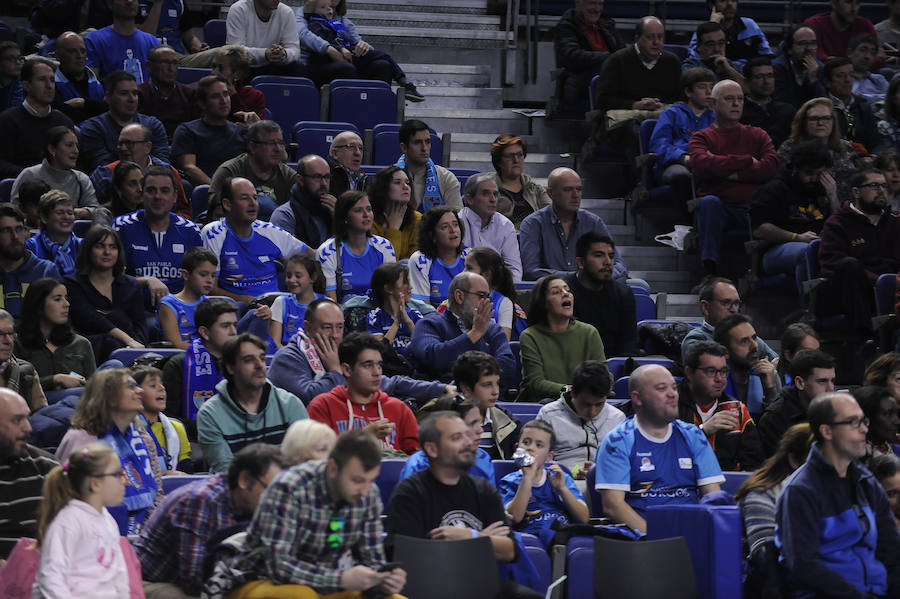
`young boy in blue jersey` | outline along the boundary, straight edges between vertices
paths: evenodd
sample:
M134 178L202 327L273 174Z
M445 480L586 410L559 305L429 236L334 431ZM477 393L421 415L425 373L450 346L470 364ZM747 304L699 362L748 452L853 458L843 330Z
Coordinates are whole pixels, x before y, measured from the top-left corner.
M497 487L506 510L517 530L540 536L556 519L566 523L571 520L581 523L587 523L590 516L588 508L572 477L561 469L559 464L552 461L556 439L553 428L547 421L533 420L524 425L518 446L534 459L533 463L503 477Z
M194 312L197 306L213 289L219 260L212 251L203 247L193 247L186 253L182 262L181 274L184 280L184 287L179 293L167 295L160 300L158 312L158 320L164 340L171 342L175 348L187 349L197 330L194 320Z
M476 401L482 416L482 430L478 446L488 452L493 459L509 459L513 452L521 432L521 424L506 411L496 405L500 392L500 369L497 360L492 356L484 352L472 350L462 353L454 363L452 373L454 381L460 391L467 397Z

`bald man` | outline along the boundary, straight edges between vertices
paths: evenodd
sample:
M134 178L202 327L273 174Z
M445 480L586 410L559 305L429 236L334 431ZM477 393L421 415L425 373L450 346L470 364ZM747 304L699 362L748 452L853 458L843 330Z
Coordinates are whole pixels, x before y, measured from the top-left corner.
M0 498L0 567L20 537L36 537L37 527L37 512L40 504L44 479L51 469L59 463L48 453L27 443L32 429L29 419L29 409L27 403L18 393L6 388L0 388Z
M572 169L562 167L553 170L548 177L547 193L551 200L551 204L531 214L522 221L519 235L524 280L536 280L548 274L566 275L577 271L576 256L576 242L584 233L593 232L612 238L603 220L593 213L580 208L583 189L581 177ZM627 269L617 249L612 278L628 277Z
M333 212L337 197L329 192L332 175L332 169L327 161L318 155L308 154L298 161L296 182L291 189L289 201L275 209L271 217L270 222L304 241L312 248L317 248L331 236Z
M367 176L361 169L364 148L361 138L353 131L344 131L334 138L330 148L330 152L327 160L331 170L330 194L337 199L345 190L366 190Z
M701 257L706 275L717 275L720 249L727 229L747 230L749 209L753 194L766 182L775 176L779 169L779 158L767 133L762 129L740 123L744 102L744 92L737 82L726 79L715 84L712 92L715 114L713 125L694 134L689 141L690 163L698 195L701 199L698 215L698 226L701 243Z
M55 71L56 93L54 107L62 111L76 122L101 114L107 109L104 99L104 88L92 70L86 67L87 52L84 40L79 34L68 30L58 37L54 54L59 63L59 68Z
M629 380L629 390L636 417L622 422L605 437L595 457L597 466L595 488L601 491L605 513L615 521L624 523L643 532L647 530L645 515L647 507L654 505L695 504L702 495L719 490L724 479L715 454L703 432L695 425L679 420L677 385L669 371L659 365L645 365L633 371Z

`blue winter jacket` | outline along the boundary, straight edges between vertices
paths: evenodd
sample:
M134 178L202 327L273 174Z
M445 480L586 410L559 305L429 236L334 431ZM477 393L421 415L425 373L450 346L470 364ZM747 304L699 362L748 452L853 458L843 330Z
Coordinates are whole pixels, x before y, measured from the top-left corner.
M689 154L688 144L692 134L708 127L715 121L715 114L712 109L707 109L698 117L686 103L680 101L666 109L660 114L649 143L650 152L658 154L659 158L656 162L656 171L658 179L667 166L677 162L682 155Z

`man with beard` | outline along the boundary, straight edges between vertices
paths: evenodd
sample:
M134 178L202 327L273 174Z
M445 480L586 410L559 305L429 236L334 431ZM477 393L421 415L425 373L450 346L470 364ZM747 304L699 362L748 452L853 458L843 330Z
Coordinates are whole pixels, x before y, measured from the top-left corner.
M317 248L331 236L333 212L337 197L329 192L332 171L325 159L313 154L309 154L298 160L296 182L291 189L289 201L276 208L271 217L270 222L306 242L310 247Z
M726 55L726 48L727 44L726 35L721 25L715 22L706 22L700 24L697 28L695 35L698 42L692 52L682 63L682 70L697 67L707 68L715 73L717 80L731 79L739 83L746 91L746 84L742 75L738 70L740 66L733 63Z
M389 534L443 540L488 537L492 544L497 562L515 562L517 557L516 546L501 499L493 485L482 477L473 477L466 473L474 463L475 451L465 423L455 412L441 411L430 415L419 428L419 437L422 447L429 459L429 468L403 479L397 486L386 509L387 520L385 526ZM508 581L503 583L499 597L523 599L541 595L514 582Z
M402 153L396 164L405 170L409 175L412 194L416 201L418 209L423 213L432 207L446 205L458 211L462 206L459 181L451 171L437 164L430 158L431 146L430 130L427 124L419 120L408 120L403 123L398 133Z
M489 286L482 276L467 271L456 275L449 285L448 309L442 313L434 312L421 319L414 328L409 353L418 369L427 378L450 382L450 373L457 358L466 351L478 350L496 357L500 367L500 389L507 389L517 381L518 375L515 359L512 354L507 337L499 325L491 320L492 306Z
M724 471L754 471L762 461L762 455L759 434L746 406L724 392L729 371L726 359L729 351L717 343L710 341L699 341L689 348L685 362L685 377L678 386L679 419L697 425L706 436L717 457L720 467Z
M761 357L756 333L749 317L740 313L727 316L715 327L714 340L728 350L728 365L730 370L725 391L728 395L737 398L745 405L754 419L758 419L764 407L772 402L779 393L781 385L780 378L776 372L777 360L770 360L766 357Z
M845 314L851 332L868 339L871 331L871 317L874 307L873 286L878 277L885 273L896 273L900 268L900 216L892 212L888 203L885 176L880 170L866 167L854 174L850 181L851 201L843 205L825 221L822 231L819 255L821 274L827 281L817 296L820 315Z
M767 133L761 129L740 123L744 102L743 90L738 83L725 79L716 84L712 91L716 116L713 125L694 134L689 141L690 163L700 201L697 219L701 248L701 257L706 274L717 274L719 254L727 229L746 227L746 219L753 194L778 171L779 158Z
M633 371L629 381L629 389L636 416L623 421L605 437L596 454L596 489L602 492L603 508L606 515L635 529L646 532L646 508L652 505L697 504L700 496L719 490L724 479L710 444L699 428L678 419L678 391L672 375L661 365L644 365Z
M637 354L636 308L633 292L624 280L612 278L615 256L615 245L611 238L590 230L576 241L576 263L579 270L567 276L566 280L574 297L574 315L577 320L593 325L598 331L603 342L604 352L610 356L624 356Z
M818 43L815 31L807 25L801 25L792 29L785 37L783 43L783 54L772 61L775 76L774 99L791 104L796 110L805 102L813 98L826 96L826 91L819 77L819 71L823 65L816 57Z
M0 568L20 537L37 537L37 514L41 501L44 478L58 464L50 454L27 443L32 428L29 419L29 407L19 393L0 387L0 484L3 500L0 504Z
M877 33L872 23L868 18L859 16L860 0L830 0L831 11L811 16L803 22L814 30L819 41L817 56L819 60L824 61L836 57L846 57L850 40L858 34L867 33L877 39Z
M28 231L24 225L24 216L19 209L9 204L1 204L0 209L0 306L16 317L20 314L22 299L29 284L38 278L47 277L63 280L55 263L38 258L24 246Z
M789 160L777 177L767 183L755 193L750 211L751 222L754 238L767 242L768 246L762 256L762 268L766 275L783 273L795 276L798 293L802 295L801 285L806 276L806 252L809 243L818 238L826 219L840 207L837 191L837 184L827 170L832 164L831 152L819 140L810 140L793 146Z

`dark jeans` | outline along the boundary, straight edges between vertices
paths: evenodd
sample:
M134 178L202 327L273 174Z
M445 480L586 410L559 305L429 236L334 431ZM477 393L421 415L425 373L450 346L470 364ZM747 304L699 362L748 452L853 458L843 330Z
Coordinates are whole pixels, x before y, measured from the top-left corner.
M844 315L850 332L858 334L865 339L871 336L871 318L874 312L874 303L873 286L869 281L862 265L856 258L846 257L838 262L834 271L824 284L816 291L816 310L818 316Z
M353 57L352 63L333 61L325 55L319 55L311 56L308 60L308 66L314 80L319 85L324 85L335 79L360 79L379 80L388 83L395 79L401 83L405 83L405 74L399 66L390 55L380 50L373 49L361 57Z

